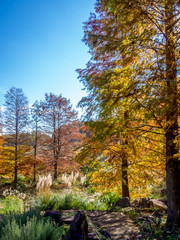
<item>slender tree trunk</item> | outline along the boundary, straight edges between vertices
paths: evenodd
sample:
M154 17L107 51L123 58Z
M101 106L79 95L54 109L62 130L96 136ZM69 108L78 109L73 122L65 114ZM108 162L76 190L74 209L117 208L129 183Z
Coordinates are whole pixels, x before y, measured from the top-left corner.
M126 146L128 145L128 140L127 136L124 136L125 140L124 141L125 147L125 151L124 155L122 159L122 197L128 197L128 198L130 197L129 192L128 175L128 162L126 150ZM128 124L127 123L129 116L129 115L128 111L125 111L124 114L125 126L126 128ZM126 57L124 53L122 51L122 61L123 59L122 63L123 67L126 67L125 60L124 62L125 57ZM122 36L125 37L126 37L126 31L124 32L123 28L122 31Z
M123 158L122 156L122 197L128 197L129 199L129 192L128 177L128 164L127 155L125 151ZM125 111L124 116L125 121L127 121L128 117L128 113L129 112ZM124 143L126 148L127 143L128 145L128 140L126 135L125 137L125 141Z
M57 159L58 161L57 157L57 155L54 159L54 178L56 181L57 178L57 174L58 176L57 171Z
M54 160L54 179L57 179L57 164L58 158L56 152L56 142L57 144L56 139L55 133L56 134L54 130L54 139L53 146L54 144L53 148Z
M178 116L177 93L177 70L176 59L175 55L176 45L175 38L173 32L173 21L176 21L173 18L173 10L174 0L168 0L166 6L166 19L165 23L166 31L166 67L167 89L167 93L168 105L167 103L168 108L166 120L166 134L165 132L166 140L166 173L167 191L168 211L168 215L167 222L171 226L180 227L180 162L176 156L174 155L178 153L176 146L175 140L177 140L178 132Z
M33 181L36 182L36 163L37 149L37 121L36 124L35 137L34 152L34 169L33 174L34 178Z
M14 184L16 184L18 180L17 177L18 168L17 164L18 158L18 113L17 102L16 104L16 125L15 140L15 159L14 174Z
M56 136L56 119L54 114L53 125L53 131L54 129L53 138L53 147L54 161L54 178L56 181L57 177L57 162L58 158L56 152L57 139Z
M17 145L17 141L16 139L15 146L15 159L14 172L14 184L16 184L18 179L17 178L18 168L17 164L18 158L18 153L17 155L18 150Z

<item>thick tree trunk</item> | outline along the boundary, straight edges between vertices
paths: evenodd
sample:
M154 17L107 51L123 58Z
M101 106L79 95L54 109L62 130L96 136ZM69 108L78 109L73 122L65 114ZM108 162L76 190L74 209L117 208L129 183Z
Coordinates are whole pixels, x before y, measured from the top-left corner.
M126 158L124 157L122 160L122 197L128 197L129 199L129 193L128 178L128 170L127 172L128 167L128 163Z
M173 21L176 21L173 17L173 10L174 0L168 0L166 6L166 19L165 23L166 31L166 67L167 89L167 102L168 100L167 106L166 129L166 172L167 192L168 210L168 214L167 223L171 226L180 227L180 162L177 156L175 156L178 152L175 141L177 140L178 134L178 116L177 93L177 70L176 59L175 55L176 45L175 38L173 32Z

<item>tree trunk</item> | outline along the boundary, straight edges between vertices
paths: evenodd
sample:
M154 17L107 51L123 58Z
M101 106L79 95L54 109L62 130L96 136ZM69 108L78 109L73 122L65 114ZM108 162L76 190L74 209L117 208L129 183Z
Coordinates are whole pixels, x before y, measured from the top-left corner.
M36 182L36 162L37 148L37 121L36 124L35 137L34 152L34 172L33 173L34 177L33 181Z
M36 164L34 162L33 169L34 167L33 172L33 182L36 182Z
M17 164L17 144L15 147L15 160L14 173L14 184L16 184L18 179L17 176L18 169Z
M124 143L125 147L125 151L123 156L122 159L122 197L128 197L129 199L129 193L128 176L128 162L127 158L126 147L128 144L128 140L127 136L123 136L125 137ZM128 115L128 111L125 111L124 113L124 117L126 128L127 126Z
M122 160L122 197L128 197L129 199L129 193L128 178L128 170L127 172L128 168L128 162L125 156L124 156Z
M18 158L18 115L16 112L16 126L15 141L15 159L14 174L14 184L16 184L18 180L17 175L18 168L17 164Z
M53 148L54 162L54 180L58 179L57 178L57 167L58 157L56 151L57 144L56 131L56 118L54 114L53 116L53 132L54 130L53 137Z
M58 179L57 178L57 174L58 176L57 171L57 162L58 160L56 156L55 155L54 162L54 180Z
M168 214L167 222L170 227L180 227L180 162L176 156L174 155L178 153L176 146L175 140L177 140L178 134L178 116L177 93L177 69L175 52L176 48L176 45L173 28L173 21L176 21L173 17L173 10L174 0L168 0L166 6L166 19L165 23L166 37L166 64L167 98L168 101L167 106L166 127L166 131L165 135L166 139L166 174L167 192Z

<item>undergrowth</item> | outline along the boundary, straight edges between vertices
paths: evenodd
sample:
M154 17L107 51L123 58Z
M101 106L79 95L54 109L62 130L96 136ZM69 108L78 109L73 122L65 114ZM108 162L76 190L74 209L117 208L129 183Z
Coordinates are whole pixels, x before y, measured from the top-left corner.
M16 212L21 213L24 211L24 204L23 200L15 196L8 196L4 199L0 200L0 203L2 207L0 209L0 213L18 213Z
M64 228L63 226L59 227L52 223L49 218L45 218L39 213L41 212L30 211L29 212L21 214L0 215L1 219L0 224L0 239L3 240L35 240L61 240L66 233Z
M37 197L34 201L32 206L34 209L43 210L48 210L52 209L57 210L67 210L71 209L86 210L91 210L89 211L96 210L109 210L112 206L117 200L118 196L111 194L101 195L100 197L96 197L92 198L91 196L84 195L80 193L76 193L70 192L71 193L57 194L52 194L48 197L42 194Z
M139 238L139 240L179 240L180 238L180 229L178 230L173 230L169 228L167 224L162 224L161 222L161 218L157 217L158 218L152 218L146 217L146 219L142 225L141 228L141 235Z

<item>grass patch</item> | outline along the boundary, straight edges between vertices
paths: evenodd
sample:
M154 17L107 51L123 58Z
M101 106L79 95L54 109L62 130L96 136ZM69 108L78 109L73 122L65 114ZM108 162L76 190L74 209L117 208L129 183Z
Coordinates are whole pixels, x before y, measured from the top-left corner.
M96 210L109 210L116 200L114 196L108 195L103 195L99 197L85 194L76 191L76 193L72 192L59 194L51 194L47 199L47 196L43 194L39 195L34 201L32 206L34 209L43 210L52 210L50 209L59 210L68 210L72 209L85 210L91 210L89 211Z

